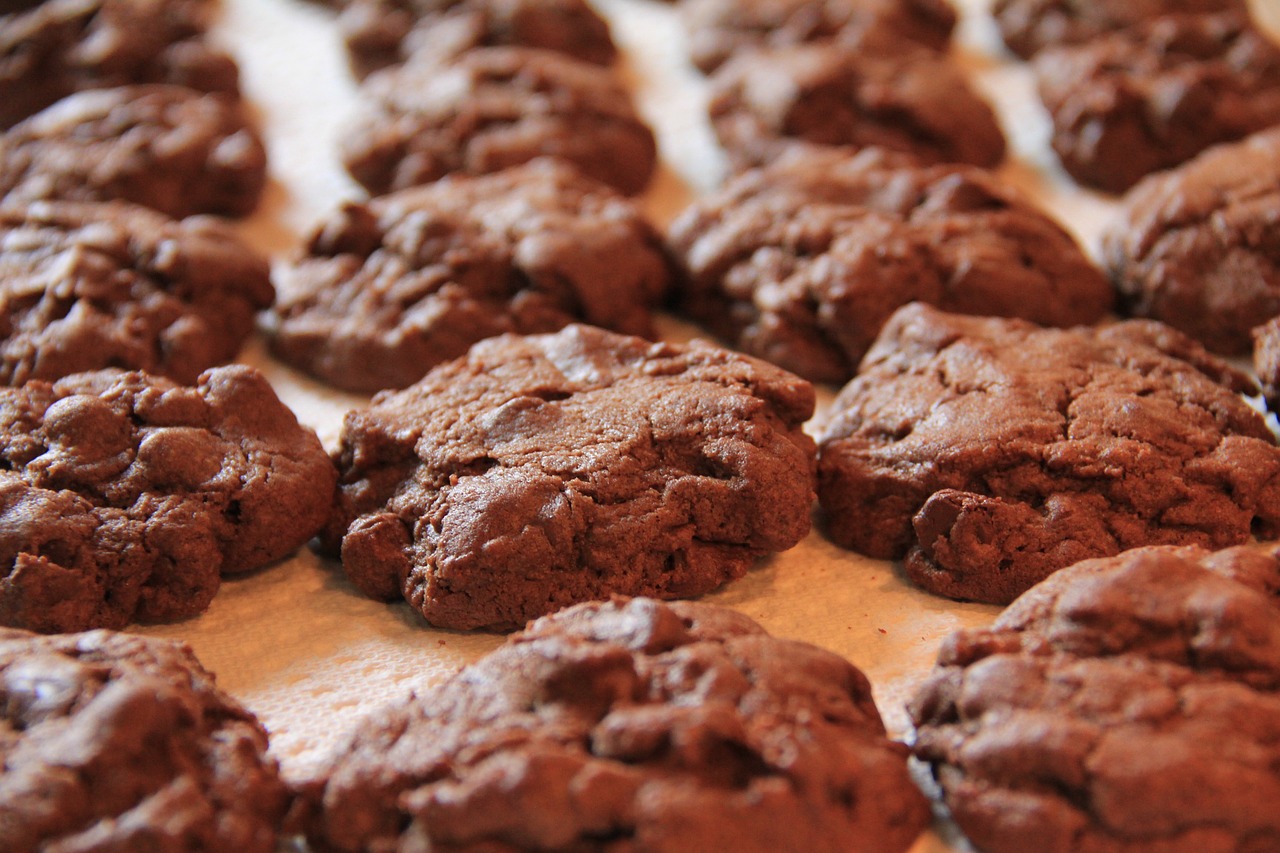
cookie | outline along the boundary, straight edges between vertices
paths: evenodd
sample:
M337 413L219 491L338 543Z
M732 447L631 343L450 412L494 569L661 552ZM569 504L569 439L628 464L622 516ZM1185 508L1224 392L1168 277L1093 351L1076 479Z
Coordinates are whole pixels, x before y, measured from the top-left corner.
M210 369L192 387L137 372L104 371L76 374L53 383L36 380L18 388L0 388L0 556L0 624L45 632L121 627L130 622L183 619L204 611L217 591L221 575L259 568L296 550L319 530L331 504L336 473L313 431L301 426L256 369L241 365Z
M905 43L945 53L957 21L956 12L947 0L682 0L680 10L692 61L702 72L711 73L737 51L761 47L781 47L810 42L842 41L855 45L871 38L889 45Z
M339 18L339 27L345 39L353 69L360 78L387 66L398 64L422 50L449 56L474 47L517 46L552 50L598 65L611 65L617 54L607 22L583 0L350 0Z
M177 86L145 85L74 93L0 135L0 203L17 203L43 199L83 201L122 200L144 205L176 218L208 213L237 217L249 215L257 205L266 183L266 152L260 136L248 124L238 100Z
M204 40L213 4L202 0L46 0L31 9L0 17L0 128L10 126L76 91L143 83L168 83L210 92L238 94L238 70L233 60Z
M1041 49L1033 64L1040 97L1053 119L1052 146L1066 170L1078 183L1110 193L1122 193L1150 172L1179 165L1211 145L1232 140L1280 123L1280 49L1240 15L1167 15L1096 38L1081 45Z
M772 637L753 621L725 607L638 598L580 605L542 619L428 693L401 701L367 717L321 772L307 782L303 797L312 812L308 836L323 849L540 850L703 850L897 853L906 850L930 819L928 804L907 773L905 748L887 737L866 677L843 658L809 644Z
M411 385L436 364L464 355L472 343L498 334L552 332L578 320L628 334L656 337L650 313L666 293L672 274L657 234L630 200L559 161L543 159L489 175L452 177L360 203L347 203L313 230L305 255L276 271L281 294L267 326L272 350L279 358L339 388L363 393Z
M1213 553L1197 548L1146 548L1069 567L1020 597L989 629L958 632L943 643L937 668L908 707L916 725L915 754L931 763L953 817L977 847L990 853L1118 851L1125 853L1194 853L1280 849L1280 746L1280 549L1264 551L1240 548Z
M1272 411L1280 412L1280 316L1254 329L1254 366L1259 378L1265 400Z
M875 146L908 153L925 163L951 162L993 167L1004 158L1005 140L992 109L969 87L959 67L925 50L863 51L836 44L812 44L741 52L710 76L709 111L715 133L733 166L739 169L767 163L798 143L857 149Z
M994 0L992 10L1000 35L1007 47L1020 57L1030 58L1043 47L1080 44L1114 31L1137 25L1161 15L1183 13L1192 14L1226 12L1248 14L1247 0Z
M812 385L769 365L701 342L684 345L651 342L576 324L553 335L495 337L474 345L465 357L440 365L407 390L380 394L368 408L347 413L339 450L340 497L323 542L340 553L347 576L368 596L391 601L402 596L434 626L462 629L509 629L568 604L620 593L670 598L698 596L740 576L763 554L790 548L808 533L813 490L813 441L801 430L816 401Z
M1149 176L1127 193L1116 221L1103 233L1102 253L1128 313L1163 321L1191 335L1213 351L1229 355L1246 355L1251 349L1251 329L1261 321L1280 314L1280 231L1276 227L1276 210L1280 205L1280 132L1280 128L1212 148L1176 168Z
M150 850L195 851L234 850L249 853L274 853L289 796L275 763L267 754L267 733L253 715L219 688L184 643L101 631L48 637L0 628L0 754L5 771L0 778L0 811L6 850L16 853L41 850Z
M880 149L866 149L853 157L839 151L813 150L736 176L721 189L693 202L669 227L669 242L684 274L678 297L683 310L735 346L814 381L845 383L891 313L905 303L918 299L955 312L1022 317L1048 325L1094 323L1107 313L1113 298L1112 288L1067 232L1023 196L983 169L954 165L922 166Z
M191 384L203 369L233 359L254 327L254 313L270 305L274 297L267 261L248 247L228 226L207 217L177 221L141 207L118 203L39 202L28 205L0 206L0 383L16 386L32 378L53 379L76 372L107 367L147 370Z
M367 78L360 93L365 107L341 141L341 157L349 172L374 195L435 181L449 173L483 174L518 165L541 156L555 156L573 163L585 174L630 195L643 191L655 169L657 154L654 136L635 111L626 88L606 70L553 52L526 48L476 48L443 63L420 61L389 68Z
M918 303L897 311L865 358L858 376L840 392L819 440L819 496L833 541L874 557L905 560L906 574L935 595L1005 604L1053 572L1074 562L1149 544L1191 544L1218 548L1280 533L1280 449L1263 419L1237 392L1252 389L1248 377L1211 355L1189 338L1155 321L1133 320L1103 328L1046 329L1018 320L949 315Z

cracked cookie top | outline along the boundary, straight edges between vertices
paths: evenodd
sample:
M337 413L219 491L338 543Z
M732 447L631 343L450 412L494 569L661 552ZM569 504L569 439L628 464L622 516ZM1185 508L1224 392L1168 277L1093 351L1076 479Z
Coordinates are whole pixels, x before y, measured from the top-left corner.
M819 493L830 536L840 544L879 558L906 558L907 575L932 593L1005 604L1049 574L1073 562L1150 544L1191 544L1220 548L1280 533L1280 450L1265 421L1238 392L1253 389L1249 379L1181 333L1153 321L1130 321L1100 328L1048 329L1017 320L950 315L919 303L898 310L866 357L858 376L840 392L819 441Z
M380 849L413 843L439 850L703 850L897 853L907 848L929 820L928 804L907 773L904 747L887 739L865 676L842 658L813 646L772 637L751 620L729 609L702 604L617 599L573 607L540 620L439 687L372 714L302 795L311 810L310 837L336 849Z
M813 494L813 444L801 426L812 414L815 397L810 384L771 365L700 342L682 346L626 337L575 324L554 335L494 337L474 345L465 357L440 365L409 389L377 396L370 407L347 414L338 457L341 497L324 539L340 552L346 574L369 596L390 600L403 596L432 624L443 627L510 629L567 604L621 593L669 598L697 596L743 574L759 556L791 547L807 533Z
M1280 553L1274 546L1209 552L1195 547L1153 547L1080 563L1059 572L1018 598L989 629L961 631L945 640L935 669L908 707L916 727L915 753L933 766L952 816L978 848L992 853L1112 851L1119 853L1193 853L1271 849L1280 844L1280 816L1273 806L1280 791Z
M1028 59L1043 47L1079 44L1113 31L1137 25L1152 18L1166 14L1231 12L1247 14L1247 0L995 0L991 10L1003 41L1015 54Z
M257 369L239 365L210 369L191 387L136 372L104 371L72 375L52 384L37 380L0 393L0 624L46 632L122 627L129 622L177 620L203 612L217 591L221 575L259 568L296 550L319 530L330 508L336 474L315 433L301 426Z

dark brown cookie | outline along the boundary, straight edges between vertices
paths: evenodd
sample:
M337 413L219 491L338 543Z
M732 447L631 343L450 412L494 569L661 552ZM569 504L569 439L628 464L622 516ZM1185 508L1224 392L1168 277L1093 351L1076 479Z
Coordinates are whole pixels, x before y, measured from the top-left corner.
M683 0L680 9L693 62L702 72L711 73L739 50L763 47L781 47L811 42L834 40L856 45L870 39L889 45L908 44L942 52L948 48L957 17L948 0Z
M12 629L0 629L0 809L0 824L7 853L46 851L241 851L245 853L274 853L289 794L267 749L267 734L252 714L216 686L215 681L184 644L102 631L45 638Z
M37 379L19 388L0 388L0 568L0 624L45 632L121 627L129 622L181 619L203 612L218 589L220 575L258 568L295 551L320 529L331 504L336 473L313 431L302 427L259 372L244 365L208 370L193 387L145 374L111 371L77 374L51 384Z
M1260 380L1264 397L1271 410L1280 413L1280 316L1254 330L1254 366Z
M991 107L970 88L958 67L929 51L905 49L890 52L856 50L843 45L820 43L740 52L712 75L709 108L714 130L735 168L744 168L769 162L797 143L859 149L873 145L908 153L927 163L953 162L992 167L1004 158L1005 140Z
M206 368L233 359L253 328L255 312L270 305L274 296L266 260L250 249L228 226L207 217L176 221L147 209L121 203L40 202L0 208L0 384L18 385L32 378L52 379L76 372L107 367L146 370L190 383Z
M248 125L238 99L177 86L149 85L85 91L73 94L0 135L0 202L17 203L43 199L102 201L117 199L141 204L177 218L203 213L245 217L257 206L266 182L266 151L258 133Z
M769 365L701 342L683 346L626 337L576 324L554 335L493 338L474 345L466 357L441 365L408 390L379 395L369 408L348 413L340 442L340 503L324 539L341 554L345 572L366 595L387 600L404 597L431 623L443 627L509 629L564 605L620 593L672 598L697 596L743 574L759 556L791 547L808 533L813 490L813 442L800 428L815 406L812 385Z
M188 86L206 92L238 93L238 71L233 60L204 41L212 4L202 0L47 0L29 10L0 17L0 127L8 127L79 90L145 83L166 83Z
M375 849L597 851L619 850L857 853L897 853L906 849L929 821L928 803L907 774L905 747L888 739L865 676L841 657L808 644L771 637L753 621L729 609L701 604L616 599L581 605L544 618L430 692L390 706L368 717L303 792L312 814L309 835L325 849Z
M276 272L281 294L270 322L271 347L280 358L340 388L364 392L411 385L438 363L461 356L476 341L504 333L552 332L578 320L628 334L655 337L650 313L668 289L671 274L659 237L632 202L562 162L544 159L487 176L452 176L432 185L404 190L363 203L348 203L313 231L306 255Z
M341 140L342 159L352 175L375 195L434 181L450 173L484 174L515 166L540 156L555 156L575 164L583 173L631 195L643 191L656 167L656 143L652 133L636 114L627 90L605 69L549 51L526 48L476 48L446 62L416 61L384 70L368 78L361 88L366 107Z
M1080 44L1116 30L1134 26L1161 15L1185 13L1191 14L1225 12L1247 14L1247 0L994 0L992 11L1004 43L1015 53L1028 59L1043 47Z
M1213 553L1196 548L1145 548L1067 568L1019 598L989 629L958 632L943 643L937 669L908 707L917 727L915 752L932 765L953 817L979 849L993 853L1102 853L1238 853L1280 850L1280 676L1280 550L1239 548Z
M866 149L853 157L839 151L813 150L737 176L719 190L694 202L671 226L669 240L686 278L679 294L680 308L738 347L814 381L846 382L892 311L915 299L962 313L1023 317L1047 325L1094 323L1108 313L1113 289L1067 233L1026 198L984 170L965 166L921 166L879 149Z
M1169 15L1099 37L1080 45L1043 49L1035 57L1034 68L1041 98L1053 119L1052 145L1067 172L1082 184L1112 193L1124 192L1148 173L1180 164L1213 144L1234 140L1280 122L1280 49L1239 14Z
M519 46L556 51L598 65L610 65L617 55L607 22L583 0L351 0L338 19L347 45L353 69L360 78L387 66L398 64L422 50L445 56L481 46Z
M1280 314L1280 230L1277 226L1277 212L1280 208L1280 132L1280 128L1212 148L1177 168L1149 176L1124 196L1122 213L1103 235L1103 256L1129 313L1161 320L1195 337L1213 351L1231 355L1247 355L1251 346L1251 327Z
M1280 533L1280 450L1261 415L1236 392L1251 388L1249 379L1173 328L1151 321L1130 321L1099 329L1044 329L1019 320L948 315L920 303L896 312L864 360L859 375L839 394L819 443L819 492L831 537L840 544L879 558L906 557L906 573L926 590L951 597L1004 604L1064 565L1148 544L1192 544L1220 548Z

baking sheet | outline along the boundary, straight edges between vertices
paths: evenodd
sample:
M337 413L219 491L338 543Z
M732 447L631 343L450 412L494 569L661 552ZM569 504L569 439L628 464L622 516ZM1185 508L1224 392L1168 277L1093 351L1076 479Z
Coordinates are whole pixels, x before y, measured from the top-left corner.
M243 578L227 579L207 613L186 622L134 628L138 633L186 640L223 686L257 714L271 733L273 750L289 778L304 776L365 712L412 689L423 690L501 643L501 636L430 629L406 604L387 605L364 598L344 579L340 566L304 549L293 558ZM362 194L336 161L336 138L358 102L330 9L302 0L225 0L215 36L240 62L243 86L267 138L273 179L259 212L238 227L256 247L278 259L291 252L310 225L339 202ZM957 628L987 625L999 608L944 600L913 588L892 563L867 559L833 546L815 529L799 546L761 562L748 576L703 599L738 609L777 635L812 642L847 657L868 675L891 734L904 738L910 730L903 704L929 670L941 638ZM684 36L672 6L652 0L594 0L609 20L624 57L618 70L633 88L638 107L657 134L664 165L643 201L649 215L662 226L695 195L717 185L726 169L705 117L705 85L686 60ZM1036 99L1028 71L1001 51L985 0L956 0L963 16L954 54L997 108L1012 149L1002 174L1039 197L1092 250L1101 227L1114 212L1114 202L1071 185L1048 151L1049 121ZM344 412L368 399L334 391L271 360L257 341L241 357L265 371L285 402L333 448ZM916 853L966 849L953 828L942 819L912 849ZM1280 1L1259 0L1256 11L1274 31L1280 31ZM666 317L660 327L669 338L686 339L696 330ZM819 400L829 402L833 389L824 389Z

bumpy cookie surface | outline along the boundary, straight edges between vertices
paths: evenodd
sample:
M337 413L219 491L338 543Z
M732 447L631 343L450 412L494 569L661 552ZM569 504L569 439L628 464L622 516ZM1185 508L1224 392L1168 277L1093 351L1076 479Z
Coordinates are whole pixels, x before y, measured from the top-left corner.
M658 236L631 201L561 162L543 160L480 177L456 176L361 203L349 203L313 232L306 255L277 273L281 297L274 310L271 343L277 356L344 389L368 392L412 384L437 363L463 355L473 342L499 334L549 332L579 320L625 333L653 337L650 311L664 295L671 275Z
M56 850L165 850L210 853L233 850L248 853L274 853L288 798L274 761L266 755L267 735L255 717L215 686L214 678L181 643L101 631L44 638L10 629L0 629L0 812L5 851L16 853Z
M216 591L222 574L259 568L296 550L321 528L332 500L336 473L313 431L302 427L259 372L247 366L227 366L206 371L196 386L182 386L147 374L111 371L77 374L52 384L35 380L20 388L0 388L0 561L0 624L46 632L121 627L129 622L181 619L205 610Z
M943 51L947 50L957 19L955 11L946 0L684 0L679 7L688 36L689 48L694 64L709 74L739 50L768 46L776 47L827 40L845 41L855 44L871 38L886 44L905 44Z
M1029 58L1042 48L1049 46L1079 44L1116 30L1133 26L1164 14L1232 12L1247 14L1247 0L995 0L992 9L1000 34L1007 46L1020 57Z
M119 203L38 202L28 205L0 205L0 382L14 386L33 378L52 379L76 372L107 367L145 370L190 383L206 368L232 359L253 329L254 313L270 305L274 296L266 260L253 251L226 225L204 217L177 221L140 207Z
M233 60L204 41L212 4L201 0L47 0L27 11L0 16L0 127L7 127L76 91L141 83L167 83L187 86L207 92L238 93L238 71Z
M1268 405L1273 411L1280 412L1280 316L1255 329L1254 333L1254 366L1262 386L1263 393Z
M1276 212L1280 207L1280 128L1212 148L1179 167L1147 177L1124 196L1122 214L1103 235L1103 256L1129 313L1154 318L1181 329L1215 351L1238 356L1250 351L1252 327L1280 313L1280 228L1276 228Z
M900 306L916 299L962 313L1024 317L1046 325L1071 325L1098 321L1112 305L1112 288L1071 237L1031 202L984 170L961 166L920 166L876 148L855 155L815 150L739 174L720 190L694 202L670 227L669 241L686 277L679 295L682 309L738 347L815 381L846 382L885 321Z
M178 219L203 212L237 217L249 214L257 205L266 181L266 153L260 136L247 123L239 101L225 95L201 93L187 87L152 85L86 91L72 94L0 135L0 202L17 203L43 199L83 201L122 200L144 205Z
M1036 55L1034 67L1040 95L1053 120L1052 144L1067 172L1082 184L1110 192L1122 192L1153 171L1178 165L1211 145L1233 140L1280 122L1280 49L1250 24L1245 16L1224 13L1215 15L1168 15L1099 37L1079 45L1044 49Z
M339 19L356 74L363 76L384 67L405 61L419 51L454 53L474 47L508 45L554 50L594 64L609 65L617 55L607 23L583 0L353 0L346 5Z
M642 123L625 88L608 70L549 51L512 47L476 48L444 62L418 61L383 70L364 81L361 95L367 106L341 140L342 158L350 173L375 195L427 183L454 172L477 174L497 171L546 155L568 160L589 176L609 184L627 194L638 194L647 185L656 165L656 145L652 132Z
M844 659L811 645L772 637L750 619L725 608L680 602L617 599L574 607L542 619L435 690L370 716L306 793L316 814L309 834L334 849L391 849L397 844L452 851L511 850L704 850L892 853L906 849L928 821L928 804L907 774L904 748L887 738L865 676Z
M741 575L762 554L789 548L807 534L813 493L813 441L800 429L815 405L810 384L764 363L699 342L682 346L620 336L589 326L573 325L554 335L492 338L474 345L466 357L443 364L405 391L380 394L369 408L348 413L340 442L340 503L325 538L340 549L345 572L368 595L389 600L403 596L432 623L446 628L510 628L562 606L619 593L671 598L697 596Z
M712 74L709 108L714 131L735 168L765 164L798 143L859 149L875 145L910 154L925 163L967 163L991 168L1003 160L1006 143L991 107L969 87L960 69L948 61L924 49L864 50L838 44L818 43L741 52Z
M994 853L1109 851L1113 853L1239 853L1280 849L1280 813L1273 807L1280 795L1280 550L1239 548L1213 553L1196 548L1151 548L1077 564L1022 595L989 629L959 632L944 643L935 672L909 706L917 727L916 754L933 765L953 817L980 849Z
M1192 544L1220 548L1280 533L1280 449L1262 417L1236 392L1249 388L1250 380L1174 329L1152 321L1131 321L1103 328L1044 329L1022 321L949 315L917 303L896 313L865 358L859 374L838 396L819 443L819 494L834 541L882 559L905 557L908 576L927 590L947 596L1005 604L1053 571L1080 560L1147 544Z

